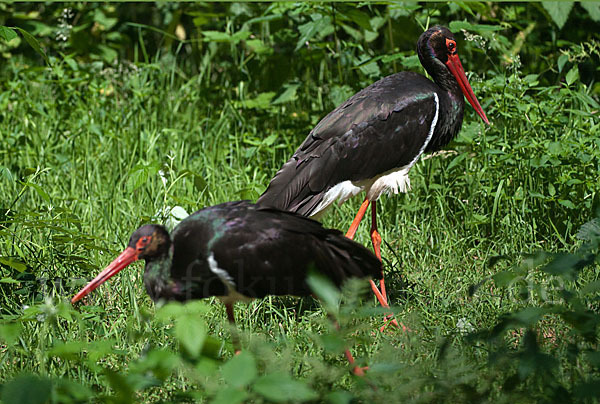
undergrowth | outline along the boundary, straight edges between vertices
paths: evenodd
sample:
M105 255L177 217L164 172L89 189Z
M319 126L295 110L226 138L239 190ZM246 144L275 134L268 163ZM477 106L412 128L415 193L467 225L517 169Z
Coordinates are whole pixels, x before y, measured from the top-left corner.
M140 16L172 16L163 32L152 30L116 5L78 5L80 29L56 46L33 13L24 25L46 45L49 64L11 42L3 43L0 85L0 366L1 398L5 403L154 402L417 402L593 402L598 395L598 219L591 220L598 208L599 129L598 42L577 26L598 27L591 11L575 6L563 31L556 27L555 15L539 5L355 5L275 4L164 5L162 9L140 8ZM456 33L463 65L492 126L486 128L469 108L460 135L441 153L423 158L411 171L412 190L407 194L383 198L379 204L387 285L395 314L410 331L379 330L384 315L370 298L356 298L365 285L350 284L339 297L321 280L314 284L325 301L274 297L235 306L244 350L234 356L224 308L217 300L155 306L142 288L141 265L135 265L93 293L77 308L67 303L74 293L121 251L132 230L147 222L167 223L175 206L190 212L225 201L256 198L318 120L348 96L385 74L400 70L420 71L413 46L423 27L444 23ZM334 209L324 220L325 226L345 230L361 200L354 200ZM370 366L365 378L353 377L342 353L349 346L360 365ZM4 25L16 24L20 14L3 6ZM356 235L360 243L370 242L366 223ZM339 331L325 314L327 310L341 323ZM180 24L189 39L175 35ZM61 16L53 4L44 12Z

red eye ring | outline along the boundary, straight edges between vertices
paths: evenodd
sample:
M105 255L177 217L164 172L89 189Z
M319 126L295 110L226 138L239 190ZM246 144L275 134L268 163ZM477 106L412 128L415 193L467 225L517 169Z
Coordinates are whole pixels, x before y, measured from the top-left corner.
M454 40L446 39L446 45L448 50L450 54L452 54L456 53L456 43Z
M139 239L138 240L136 244L136 249L140 252L144 250L148 244L151 238L146 236Z

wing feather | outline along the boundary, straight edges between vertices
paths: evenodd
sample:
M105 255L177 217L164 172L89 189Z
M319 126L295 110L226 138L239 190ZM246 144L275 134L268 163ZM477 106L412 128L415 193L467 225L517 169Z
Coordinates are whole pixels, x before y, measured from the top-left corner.
M250 297L262 297L268 295L308 295L312 293L305 280L309 270L314 268L328 277L339 287L348 277L381 277L381 263L368 249L348 239L340 231L323 228L320 223L296 214L268 208L257 207L248 209L238 222L239 224L228 228L211 247L211 252L219 266L231 276L237 292Z
M308 216L313 215L329 189L344 181L360 182L397 168L406 166L422 151L422 147L427 141L431 126L434 122L436 107L436 85L424 77L415 73L399 73L387 77L362 90L333 111L318 123L292 157L277 173L257 202L262 205L295 212Z

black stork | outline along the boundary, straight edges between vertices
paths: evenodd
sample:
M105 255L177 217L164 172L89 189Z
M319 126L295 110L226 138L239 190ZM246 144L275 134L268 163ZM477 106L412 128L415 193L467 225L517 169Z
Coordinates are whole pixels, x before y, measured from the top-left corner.
M320 223L297 214L258 206L245 200L220 204L197 211L180 222L170 235L164 226L156 225L144 225L133 233L125 250L98 275L70 300L75 303L139 258L145 260L144 284L147 292L154 301L162 299L181 301L217 296L224 302L229 322L235 324L233 305L236 301L246 301L271 295L286 295L307 296L313 294L305 279L311 268L326 276L339 287L350 277L369 277L381 278L381 263L369 250L345 237L339 231L322 227ZM350 363L355 362L347 350L346 355ZM238 341L234 337L234 348L239 352ZM355 367L354 372L361 375L363 369Z
M465 104L463 94L486 124L489 122L469 84L457 52L457 44L451 31L441 26L433 26L421 35L417 44L417 52L421 63L434 81L414 72L397 73L384 78L358 92L331 112L317 124L291 158L277 173L258 200L258 204L317 218L336 201L340 204L365 190L367 195L346 235L352 239L370 203L372 207L371 237L375 253L380 260L381 238L377 230L376 215L376 201L384 193L406 192L410 188L409 171L423 153L437 151L450 142L461 129ZM379 289L372 280L371 287L382 306L388 307L385 285L382 276ZM399 325L395 319L392 324Z

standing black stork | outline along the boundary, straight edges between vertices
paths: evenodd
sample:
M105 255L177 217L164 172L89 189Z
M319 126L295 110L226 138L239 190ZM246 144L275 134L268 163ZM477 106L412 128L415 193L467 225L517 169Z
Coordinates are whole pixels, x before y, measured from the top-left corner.
M311 268L326 276L339 288L349 277L370 277L381 278L381 263L369 250L343 236L339 231L323 228L320 223L297 214L258 206L246 201L225 203L200 210L187 217L176 226L171 235L161 225L144 225L133 233L125 250L97 276L71 299L74 304L137 259L145 259L144 286L154 302L160 299L183 301L218 296L225 304L229 321L235 325L233 305L236 301L246 301L271 295L286 295L307 296L313 294L305 279ZM349 362L353 364L353 357L346 351ZM361 375L362 370L356 366L354 372ZM234 347L238 352L237 341L234 337Z
M421 63L434 81L414 72L397 73L381 79L348 99L319 122L291 158L277 173L256 203L313 217L318 217L337 200L339 204L365 190L366 197L346 235L352 239L371 201L372 203L372 223L370 232L375 253L380 260L381 237L377 231L376 214L376 200L384 193L406 192L410 187L408 172L424 152L438 151L457 135L462 123L465 104L463 94L487 125L489 122L470 86L457 53L457 44L451 31L441 26L433 26L422 34L418 40L417 51ZM389 307L383 277L380 282L380 291L372 280L371 287L382 306ZM395 319L392 324L399 325Z

